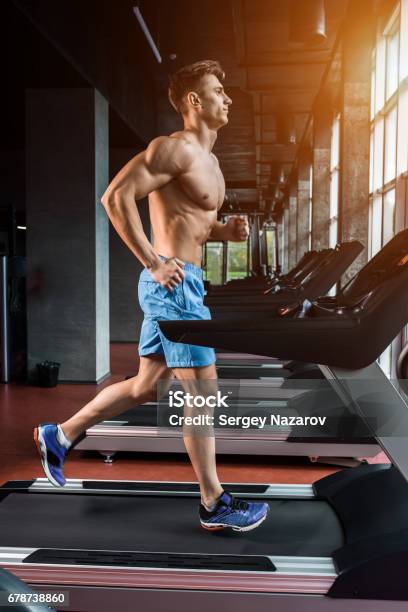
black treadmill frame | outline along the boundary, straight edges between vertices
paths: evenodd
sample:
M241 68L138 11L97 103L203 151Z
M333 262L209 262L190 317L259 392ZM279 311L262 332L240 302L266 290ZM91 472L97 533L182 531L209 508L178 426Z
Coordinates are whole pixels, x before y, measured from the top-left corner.
M36 550L1 548L0 553L0 564L22 579L32 584L60 584L69 583L78 586L117 588L163 588L214 591L234 591L301 594L331 594L335 597L344 597L344 590L335 588L338 577L331 558L312 557L299 559L287 557L281 559L271 556L271 560L278 570L274 572L243 572L207 570L176 569L166 570L162 568L88 566L48 564L38 565L23 562ZM388 412L388 401L408 419L408 405L384 375L379 365L375 363L359 372L324 368L324 373L332 383L337 393L352 401L363 418L367 418L366 394L372 392L372 384L379 381L385 389L387 402L376 407L381 417ZM112 483L100 482L101 490L98 481L90 488L83 488L82 481L70 481L67 488L53 488L44 478L37 481L7 483L0 490L1 495L7 495L11 492L67 494L74 492L81 494L107 494L103 487L109 486L112 494ZM243 497L315 497L311 487L304 485L284 485L270 486L264 491L259 491L259 485L238 485L238 493ZM380 443L406 479L408 474L408 450L407 437L393 438L379 436ZM116 484L117 490L113 494L138 495L148 494L167 495L164 483L146 483L146 490L139 484L129 481L127 486L122 483ZM197 486L191 490L183 491L185 484L179 484L176 491L171 491L171 495L198 495ZM340 574L350 596L354 568L348 568L348 581ZM362 466L362 470L369 469L375 473L390 466ZM382 593L381 586L377 581L372 588ZM356 468L350 472L352 480L361 468ZM237 486L229 485L232 491ZM240 493L242 486L247 489ZM283 566L285 571L278 571ZM330 499L330 482L328 489Z

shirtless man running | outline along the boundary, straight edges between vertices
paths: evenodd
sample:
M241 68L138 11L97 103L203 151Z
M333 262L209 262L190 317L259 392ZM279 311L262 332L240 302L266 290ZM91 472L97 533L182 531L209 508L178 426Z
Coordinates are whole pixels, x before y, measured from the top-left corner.
M173 375L185 385L197 381L215 381L217 377L214 349L171 342L161 334L157 320L210 319L210 313L203 303L204 296L201 265L203 244L209 239L235 241L246 241L249 232L247 221L233 216L225 225L217 221L217 212L224 200L225 184L218 162L212 151L219 129L228 123L228 112L231 102L222 85L225 75L217 61L201 61L179 70L170 78L169 97L174 109L182 115L185 127L181 131L154 139L145 150L133 158L112 181L101 201L115 229L132 252L144 266L139 283L139 300L145 315L139 342L140 366L137 376L105 388L92 400L63 424L42 424L35 429L35 438L46 475L54 486L64 486L63 466L66 454L77 438L93 425L123 412L136 405L157 399L157 382ZM214 436L189 434L184 430L184 442L200 486L201 500L199 511L201 525L208 529L231 528L242 532L255 528L267 517L268 505L263 503L250 503L234 498L222 488L217 475ZM152 245L144 232L135 202L147 196L154 240Z

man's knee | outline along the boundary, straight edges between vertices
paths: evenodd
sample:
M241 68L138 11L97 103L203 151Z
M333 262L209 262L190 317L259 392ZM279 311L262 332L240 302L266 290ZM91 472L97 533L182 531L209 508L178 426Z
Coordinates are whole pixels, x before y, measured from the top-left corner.
M157 401L157 395L166 384L170 373L162 357L158 356L152 357L141 357L140 362L139 373L130 382L130 393L133 398L140 403L145 403L151 401Z
M181 381L198 380L204 381L217 380L217 373L216 368L214 363L208 366L188 368L173 368L174 375Z
M156 401L157 397L157 383L153 383L145 379L142 379L136 376L131 385L130 390L130 394L132 398L136 401L143 403L151 401Z

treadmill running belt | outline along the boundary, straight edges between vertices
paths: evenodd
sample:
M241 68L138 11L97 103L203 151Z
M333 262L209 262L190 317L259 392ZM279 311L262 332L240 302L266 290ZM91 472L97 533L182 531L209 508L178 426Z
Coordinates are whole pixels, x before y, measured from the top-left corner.
M254 531L239 533L230 530L208 533L200 527L198 515L198 499L190 497L173 497L110 495L97 495L66 493L10 493L0 502L0 541L2 546L29 548L49 548L151 552L217 554L328 556L344 543L343 530L335 512L325 501L313 500L269 499L270 512L264 523Z

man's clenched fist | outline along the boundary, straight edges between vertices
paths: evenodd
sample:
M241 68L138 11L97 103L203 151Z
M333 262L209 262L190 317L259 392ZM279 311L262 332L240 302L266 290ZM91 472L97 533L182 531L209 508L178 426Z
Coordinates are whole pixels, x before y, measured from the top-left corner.
M249 233L249 226L248 222L247 217L243 216L234 216L229 218L227 223L229 239L231 241L235 241L239 242L247 240Z

